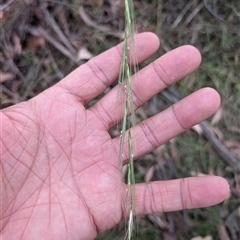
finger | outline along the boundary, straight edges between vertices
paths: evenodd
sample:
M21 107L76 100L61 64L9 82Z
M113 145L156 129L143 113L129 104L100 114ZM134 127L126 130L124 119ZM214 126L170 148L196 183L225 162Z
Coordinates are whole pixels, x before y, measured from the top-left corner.
M135 143L134 154L135 158L147 153L158 147L189 128L204 120L210 116L219 108L220 104L220 98L218 93L214 89L208 88L203 88L183 99L175 104L164 111L144 121L139 124L132 130L133 142ZM124 146L123 159L125 162L128 158L128 149L127 142L125 140L126 146ZM120 145L120 137L116 137L118 138L113 139L113 145L117 151Z
M176 49L164 55L140 71L132 77L132 84L133 98L135 109L136 109L166 87L183 78L196 69L199 65L201 61L201 56L198 50L191 46L184 46ZM98 102L94 106L91 110L95 112L100 118L107 129L114 125L122 118L123 112L122 103L126 97L124 96L119 100L119 91L118 86L106 95Z
M117 46L103 53L92 59L87 63L81 66L74 71L65 78L59 84L66 89L84 103L86 103L98 96L100 94L109 86L116 80L119 74L123 44L122 43ZM152 54L156 52L159 47L159 40L157 36L152 33L142 33L137 35L135 40L136 46L136 58L139 63L149 58Z
M167 181L163 181L151 182L147 184L136 184L135 187L135 201L134 199L135 213L136 215L147 214L151 214L159 212L167 212L180 210L184 209L188 209L205 207L217 204L221 202L228 197L229 193L229 186L226 180L220 177L214 176L205 176L203 177L195 177L173 180Z

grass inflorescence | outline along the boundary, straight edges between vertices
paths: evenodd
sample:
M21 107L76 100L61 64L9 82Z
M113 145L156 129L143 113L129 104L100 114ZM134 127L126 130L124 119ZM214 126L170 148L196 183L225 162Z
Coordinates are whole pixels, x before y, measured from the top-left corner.
M134 40L135 28L135 23L134 8L132 0L125 0L125 34L124 39L122 57L119 78L118 82L120 91L123 91L126 96L123 105L123 118L121 130L121 138L119 156L119 161L121 169L123 164L124 146L126 143L128 146L128 156L129 162L127 166L127 189L124 209L125 213L129 213L129 217L127 227L127 231L125 239L132 239L132 235L134 231L134 186L135 182L134 165L134 158L133 139L134 137L133 128L135 124L135 118L132 89L131 78L132 73L136 72L137 64L137 60L135 54ZM131 64L133 65L133 70L130 65Z

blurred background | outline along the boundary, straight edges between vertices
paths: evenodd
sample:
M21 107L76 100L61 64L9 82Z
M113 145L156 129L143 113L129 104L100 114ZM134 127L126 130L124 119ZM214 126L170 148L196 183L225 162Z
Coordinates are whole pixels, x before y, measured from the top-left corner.
M240 234L240 72L240 3L236 0L197 0L187 1L167 0L134 0L136 16L136 32L150 31L156 33L161 41L161 46L158 52L150 59L141 64L140 69L163 54L181 45L190 44L198 48L202 55L203 60L199 69L189 76L156 96L136 112L139 122L165 109L178 100L198 89L207 86L215 88L220 94L222 99L221 107L214 116L184 133L138 160L135 165L137 182L145 182L211 174L222 176L228 180L231 188L231 193L228 199L219 205L209 208L157 214L138 218L138 233L136 239L190 240L240 240ZM54 0L50 1L40 0L2 0L0 6L0 98L1 108L5 108L14 104L30 99L56 83L78 66L86 62L94 56L108 49L122 41L124 28L124 0ZM124 223L98 237L97 239L123 239L125 228Z

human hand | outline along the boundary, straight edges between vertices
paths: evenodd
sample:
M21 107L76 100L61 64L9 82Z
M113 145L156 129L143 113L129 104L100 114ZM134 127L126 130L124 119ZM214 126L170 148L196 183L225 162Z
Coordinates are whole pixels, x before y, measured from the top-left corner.
M85 108L86 104L99 95L117 79L120 62L122 43L116 47L94 58L70 74L57 84L30 100L2 110L1 115L1 213L1 238L6 239L94 239L98 233L102 232L118 224L124 216L122 206L126 187L119 177L119 168L118 157L120 138L111 138L108 131L117 121L121 117L117 108L117 88L113 89L89 109ZM228 194L229 190L228 184L224 179L214 176L207 176L138 184L135 187L135 214L149 214L157 212L174 211L187 208L198 208L216 204L224 200ZM135 127L136 157L145 154L213 114L219 106L221 100L215 90L208 88L197 91L166 110L142 122ZM183 46L164 55L140 71L137 78L132 79L135 107L137 108L161 90L184 77L197 68L201 60L199 52L191 46ZM142 62L154 53L160 45L156 36L150 33L144 33L137 36L136 49L138 61Z

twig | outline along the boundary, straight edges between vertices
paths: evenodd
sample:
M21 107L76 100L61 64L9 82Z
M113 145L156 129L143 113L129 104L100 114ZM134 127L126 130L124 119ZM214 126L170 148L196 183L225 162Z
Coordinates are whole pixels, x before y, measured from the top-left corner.
M220 238L220 240L230 240L230 239L225 226L222 224L221 224L217 226L218 234Z
M185 21L184 24L187 25L189 24L198 13L204 6L204 3L200 3L188 17Z
M116 37L122 39L124 38L124 33L122 32L117 31L117 32L112 31L109 27L102 25L100 25L96 23L87 15L82 6L80 7L79 8L79 14L81 18L84 22L85 24L98 30L104 33L106 33L108 34Z
M73 61L76 62L76 57L65 47L55 39L51 36L49 35L47 31L40 27L34 28L29 26L25 26L25 30L35 36L40 36L44 38L46 40L62 53L64 55Z
M211 143L220 156L232 167L234 172L240 173L240 164L237 160L228 150L217 138L211 130L210 128L206 122L201 122L200 125L205 136Z
M14 0L9 0L9 1L5 3L0 5L0 11L2 11L10 5Z
M62 43L70 50L72 54L75 54L76 52L74 48L72 46L68 39L64 34L58 25L55 20L51 15L47 9L45 9L43 10L45 17L45 22L50 25L55 32L58 36Z
M213 16L222 21L224 21L224 19L216 14L213 10L214 9L210 9L212 8L210 7L208 2L205 0L203 0L204 4L206 8Z
M11 91L8 89L2 84L0 84L0 92L3 92L9 96L15 99L16 99L16 94Z
M239 226L238 215L239 217L239 209L240 209L238 205L231 213L227 218L225 221L226 226L227 226L229 231L231 235L231 239L234 240L240 239L239 238L238 233L237 233Z
M176 28L182 20L185 15L190 8L192 4L192 1L189 1L181 12L178 16L177 18L172 25L171 28L172 29Z
M240 173L240 163L218 139L211 130L210 126L204 120L203 122L198 125L201 127L201 128L205 137L209 140L212 145L217 152L227 164L229 164L235 172ZM180 100L181 99L180 95L174 88L170 87L162 92L162 93L166 99L172 103L174 103Z

